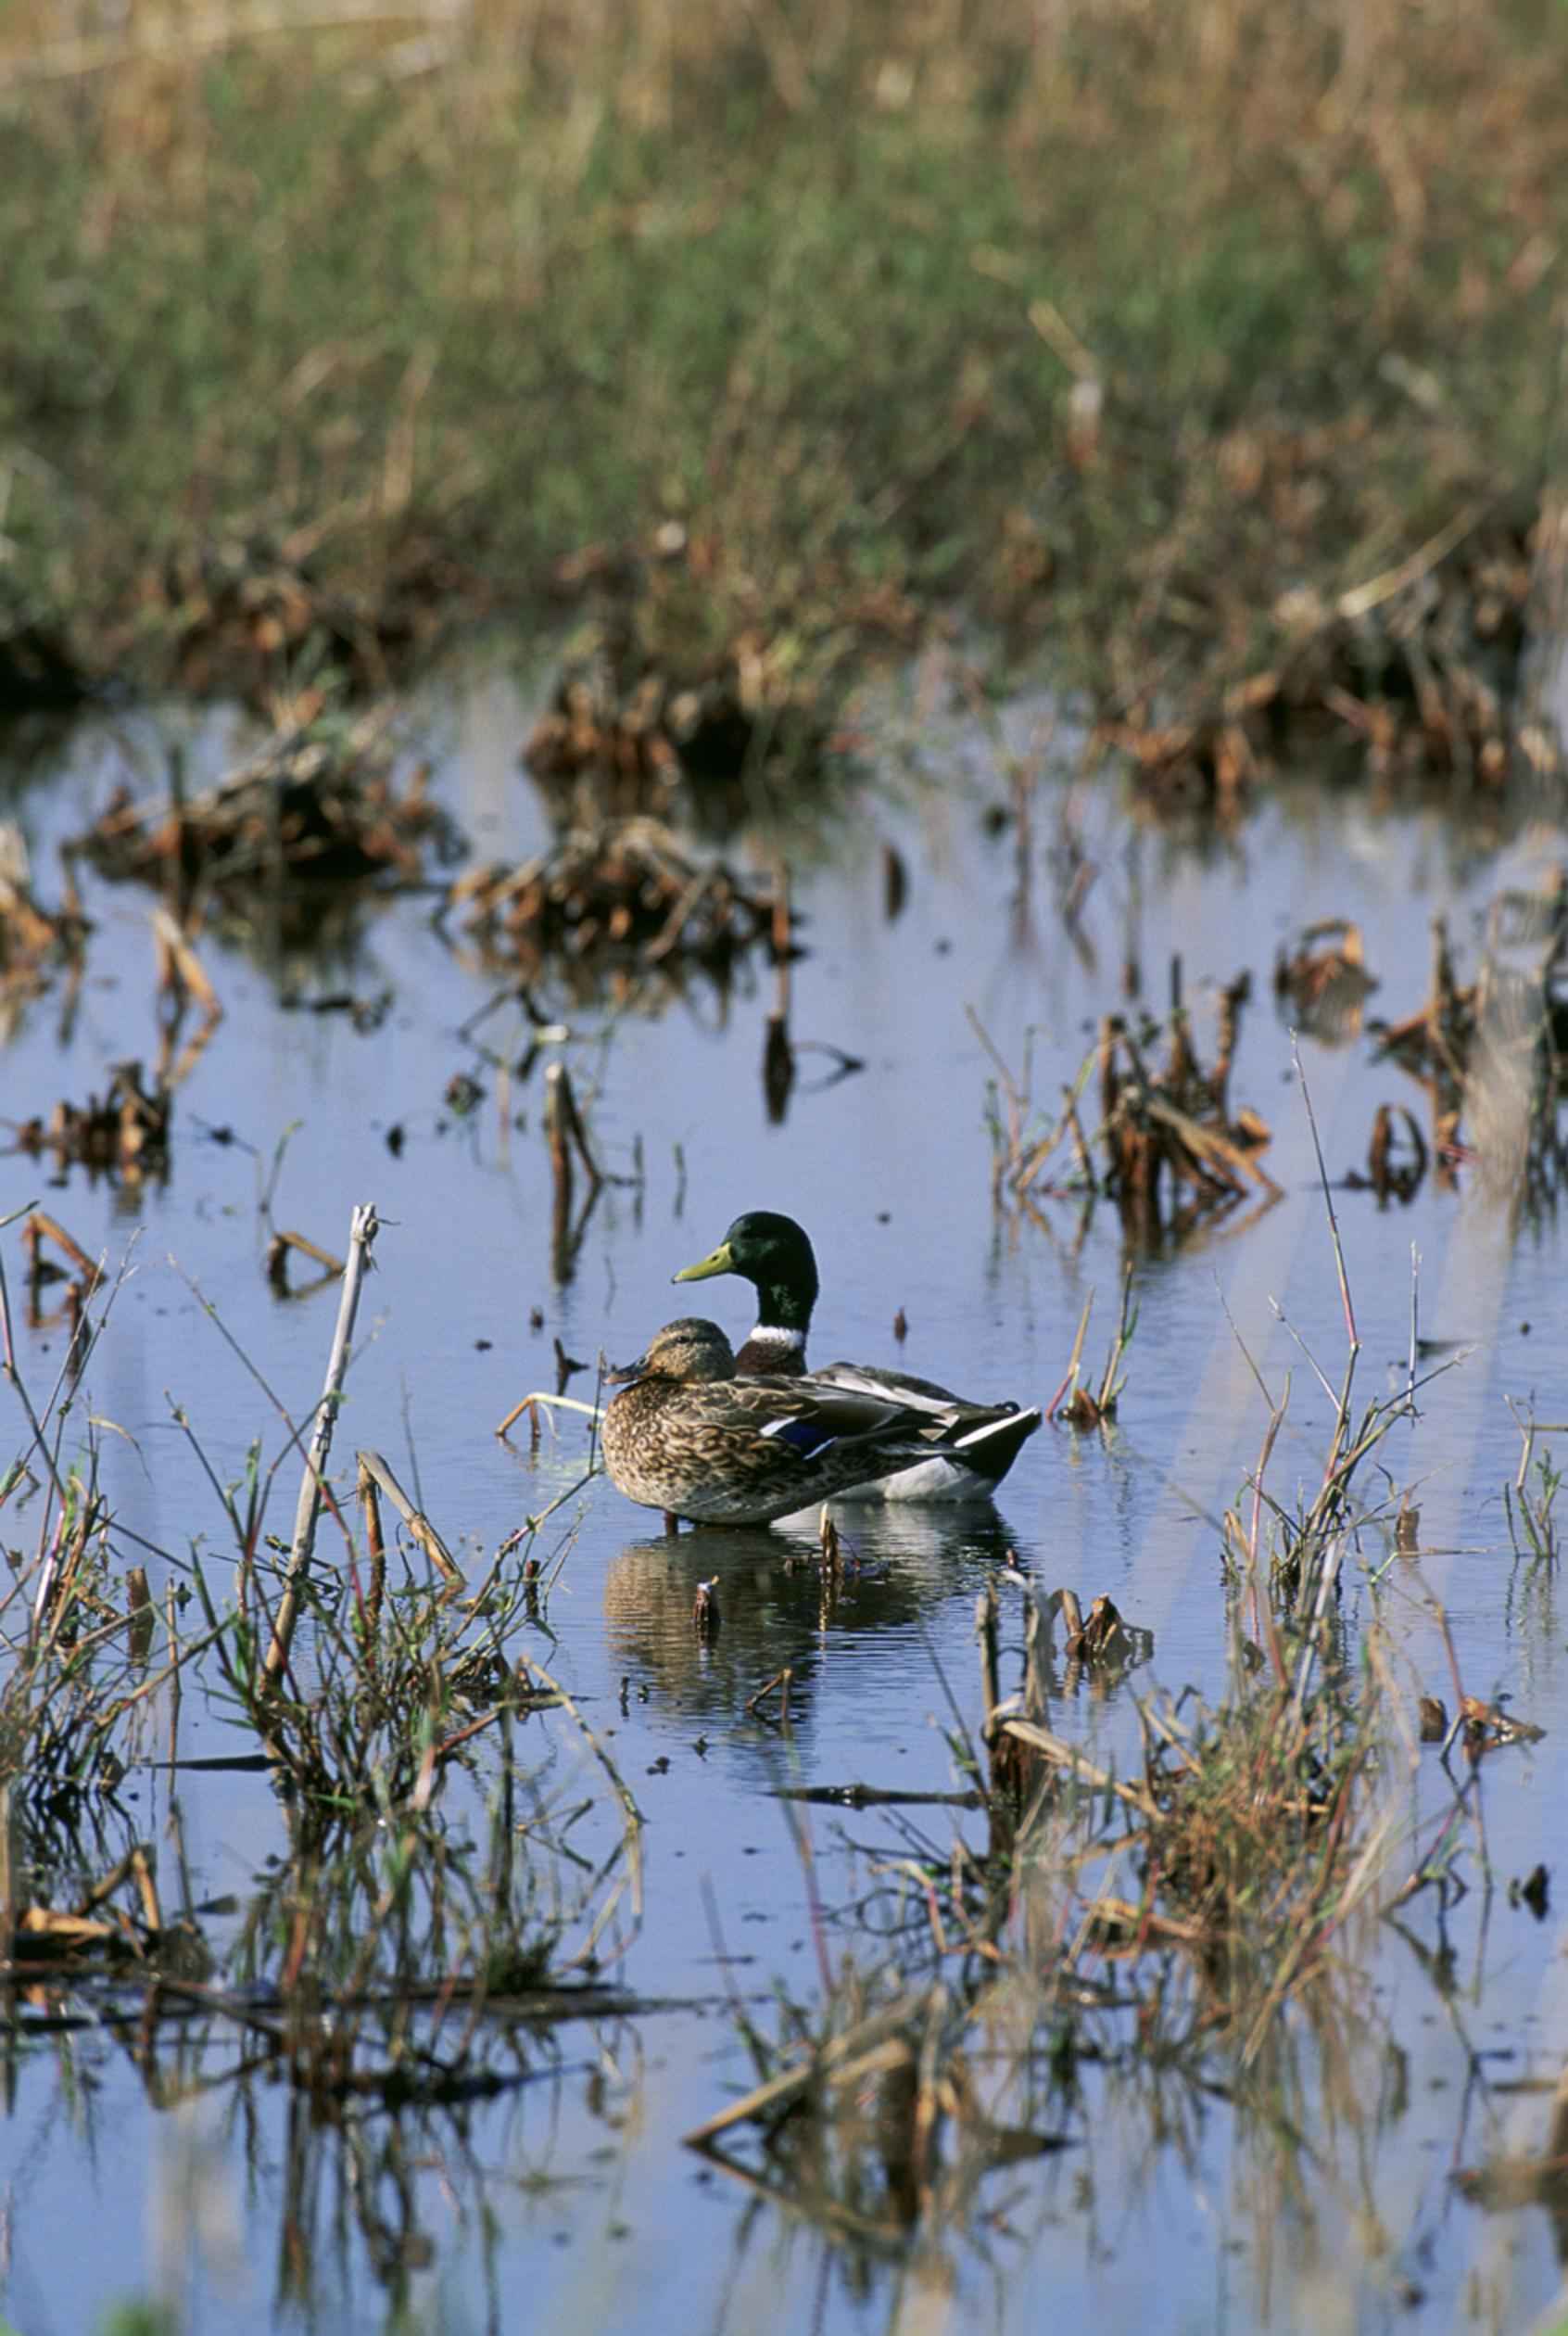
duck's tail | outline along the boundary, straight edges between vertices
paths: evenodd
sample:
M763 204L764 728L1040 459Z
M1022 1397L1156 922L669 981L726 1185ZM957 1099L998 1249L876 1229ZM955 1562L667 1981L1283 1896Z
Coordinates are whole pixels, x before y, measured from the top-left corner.
M946 1434L928 1429L927 1454L897 1471L851 1488L834 1496L841 1501L944 1503L988 1500L1013 1463L1020 1447L1042 1423L1040 1410L1003 1406L977 1415L973 1407L965 1407L965 1416L951 1424Z
M944 1447L951 1457L990 1485L999 1483L1008 1471L1025 1441L1042 1426L1042 1414L1038 1407L1005 1406L991 1413L978 1422L967 1427Z

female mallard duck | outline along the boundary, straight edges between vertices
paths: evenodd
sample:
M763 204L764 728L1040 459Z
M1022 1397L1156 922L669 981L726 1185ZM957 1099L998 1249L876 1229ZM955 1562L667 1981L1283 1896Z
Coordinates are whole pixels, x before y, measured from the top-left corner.
M839 1363L812 1372L812 1380L917 1410L941 1428L942 1453L841 1492L839 1498L945 1499L988 1495L1005 1474L1020 1447L1041 1424L1041 1411L1009 1403L984 1406L957 1397L936 1384L892 1370ZM716 1251L672 1277L679 1283L732 1272L752 1282L759 1294L758 1319L735 1360L738 1374L804 1374L806 1338L819 1285L813 1247L802 1227L787 1215L752 1211L735 1219Z
M698 1522L765 1525L907 1466L944 1440L950 1429L927 1408L803 1375L738 1379L730 1343L715 1324L688 1317L664 1327L635 1364L607 1375L622 1386L602 1417L601 1445L606 1469L618 1489L634 1502Z

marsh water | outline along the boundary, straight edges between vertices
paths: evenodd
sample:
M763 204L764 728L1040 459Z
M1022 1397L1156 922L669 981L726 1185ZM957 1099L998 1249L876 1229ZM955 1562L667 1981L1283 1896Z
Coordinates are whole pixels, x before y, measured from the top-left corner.
M791 973L797 1083L775 1118L761 1076L771 973L669 984L629 1004L539 988L545 1039L426 892L372 908L320 958L201 945L225 1018L178 1085L169 1177L133 1186L13 1153L0 1171L0 1213L39 1200L123 1279L84 1383L117 1524L146 1543L154 1590L197 1546L219 1579L234 1555L215 1491L316 1400L337 1303L333 1287L284 1298L263 1272L271 1224L343 1253L355 1202L382 1217L335 1457L382 1450L474 1580L509 1532L575 1482L589 1450L580 1416L495 1436L519 1396L556 1387L555 1352L623 1360L695 1294L668 1285L746 1207L785 1209L812 1231L823 1277L815 1353L893 1361L977 1395L1044 1403L1061 1383L1086 1299L1090 1367L1105 1356L1128 1263L1137 1319L1116 1421L1094 1432L1051 1425L1030 1441L990 1509L845 1511L851 1568L828 1596L806 1533L664 1534L597 1478L540 1530L549 1590L518 1631L601 1739L643 1813L641 1905L599 1943L600 1967L639 2007L563 2025L490 2097L318 2120L230 2034L188 2055L124 2025L11 2026L0 2139L1 2310L27 2336L105 2327L120 2303L151 2299L181 2328L768 2330L1522 2327L1550 2312L1564 2240L1546 2187L1479 2203L1455 2174L1545 2152L1568 2035L1559 1872L1568 1675L1554 1574L1520 1557L1508 1528L1524 1417L1564 1418L1568 1230L1551 1210L1520 1220L1468 1165L1400 1204L1356 1188L1378 1104L1426 1101L1358 1023L1298 1044L1343 1238L1365 1397L1404 1383L1415 1307L1424 1370L1451 1360L1379 1450L1388 1511L1345 1562L1339 1599L1348 1641L1379 1615L1410 1689L1453 1696L1440 1600L1469 1691L1546 1731L1489 1758L1482 1786L1489 1868L1356 1933L1337 2057L1304 2031L1296 2125L1265 2151L1213 2088L1086 2079L1059 2149L992 2173L967 2215L888 2246L724 2177L680 2139L756 2079L737 2007L772 2031L778 1997L808 2003L858 1942L847 1916L890 1837L875 1813L781 1798L795 1785L953 1790L955 1718L979 1719L975 1595L1011 1561L1044 1586L1110 1596L1154 1652L1125 1682L1063 1697L1052 1724L1111 1766L1129 1758L1140 1694L1222 1695L1234 1644L1219 1523L1259 1457L1271 1396L1291 1395L1268 1481L1287 1507L1320 1478L1347 1348L1342 1301L1276 952L1321 918L1355 920L1376 983L1364 1013L1396 1022L1423 1003L1437 914L1470 973L1499 896L1542 891L1563 857L1563 831L1291 779L1227 833L1146 820L1113 781L1038 780L1022 832L1004 756L1066 743L1044 705L1018 702L983 728L910 679L863 711L870 783L786 839L803 952ZM1275 1184L1186 1236L1130 1249L1115 1210L1038 1190L1028 1211L993 1202L989 1041L1046 1119L1109 1011L1166 1010L1177 978L1207 1058L1224 986L1250 971L1230 1092L1268 1124ZM284 1842L285 1814L266 1771L167 1766L155 1720L115 1802L221 1963ZM104 1088L109 1064L158 1050L147 896L84 878L94 928L79 997L57 989L17 1012L2 1056L9 1119ZM241 717L133 712L83 721L17 755L10 806L51 897L54 843L88 824L119 781L156 793L177 735L191 784L222 770L246 742ZM405 736L478 858L516 858L549 832L517 754L547 680L487 667L409 709ZM568 1060L608 1182L567 1258L555 1244L540 1089L551 1058ZM585 1739L548 1710L520 1723L511 1755L553 1809L581 1804L585 1854L613 1811ZM221 1698L187 1684L178 1726L183 1761L254 1750ZM46 1390L66 1336L51 1320L19 1328L18 1370ZM736 1336L750 1321L746 1285L715 1280L700 1296ZM786 1667L793 1676L788 1733L752 1700ZM693 1631L695 1584L719 1581L718 1636ZM1394 1505L1406 1492L1420 1512L1418 1554L1395 1544ZM281 1470L269 1524L286 1538L297 1479ZM1544 1861L1546 1906L1508 1891Z

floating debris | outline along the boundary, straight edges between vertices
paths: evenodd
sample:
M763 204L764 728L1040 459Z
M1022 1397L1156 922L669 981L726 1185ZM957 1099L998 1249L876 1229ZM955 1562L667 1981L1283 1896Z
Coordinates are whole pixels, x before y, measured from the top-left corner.
M1275 959L1274 985L1276 998L1288 1002L1298 1028L1328 1045L1359 1035L1365 997L1379 984L1366 968L1360 928L1351 920L1334 917L1307 927L1289 954L1282 948Z
M392 784L394 752L384 717L367 717L348 724L335 717L282 733L214 788L187 795L176 764L167 796L138 804L121 788L92 828L68 845L110 880L150 883L178 905L183 923L211 902L224 920L248 926L256 921L257 894L293 904L287 917L308 932L322 912L323 895L378 878L409 882L422 875L426 847L449 859L461 846L456 829L426 793L427 771L421 767L401 793Z
M1541 1741L1547 1733L1544 1728L1509 1714L1499 1703L1489 1703L1466 1694L1461 1698L1458 1723L1466 1755L1473 1764L1492 1751L1514 1744L1531 1745Z
M83 1107L63 1099L56 1105L47 1123L36 1116L15 1126L16 1149L36 1156L52 1150L62 1172L74 1163L134 1181L149 1175L161 1179L168 1172L172 1094L160 1080L150 1094L143 1087L141 1063L130 1060L113 1067L110 1088L102 1099L91 1095Z
M1507 1888L1511 1906L1524 1905L1538 1921L1544 1921L1549 1910L1549 1871L1544 1862L1537 1862L1522 1881L1519 1877L1511 1878Z
M1086 1671L1099 1687L1119 1678L1153 1658L1154 1634L1144 1627L1128 1624L1107 1593L1095 1596L1085 1618L1076 1593L1066 1586L1056 1593L1052 1602L1064 1623L1064 1647L1069 1666L1062 1682L1063 1692L1070 1694Z
M1123 1017L1108 1016L1102 1022L1099 1054L1102 1124L1097 1137L1109 1163L1105 1187L1125 1215L1152 1227L1166 1223L1178 1231L1240 1200L1249 1181L1277 1199L1280 1189L1255 1155L1271 1140L1271 1131L1257 1113L1246 1109L1232 1116L1226 1103L1235 1018L1230 1015L1215 1070L1205 1073L1192 1049L1189 1018L1180 1008L1169 1018L1167 1062L1155 1070ZM1170 1207L1162 1201L1162 1185L1170 1187Z
M1377 1107L1370 1139L1366 1173L1349 1171L1344 1181L1348 1189L1371 1187L1383 1206L1392 1199L1408 1205L1422 1187L1429 1165L1429 1150L1418 1123L1408 1109L1385 1102Z
M771 888L746 882L722 862L695 860L659 820L638 817L570 831L547 851L514 868L494 866L459 878L448 900L480 941L488 971L507 969L528 980L551 968L570 968L590 993L603 973L675 972L694 966L722 983L747 951L768 941L775 918Z
M197 1975L205 1975L207 1951L194 1925L182 1918L165 1923L149 1851L138 1843L108 1873L78 1892L72 1903L64 1906L31 1901L17 1908L5 1950L17 1962L36 1966L65 1962L75 1964L89 1957L141 1964L160 1954L170 1954ZM116 1902L121 1892L129 1898L129 1906Z
M1173 1009L1164 1026L1144 1017L1137 1033L1120 1014L1103 1018L1098 1045L1064 1097L1062 1114L1041 1134L1032 1127L1028 1079L1015 1079L971 1009L968 1020L998 1074L991 1113L993 1200L1032 1211L1035 1193L1056 1190L1114 1200L1126 1221L1143 1232L1182 1234L1240 1200L1250 1182L1271 1203L1281 1192L1256 1155L1272 1140L1270 1126L1249 1107L1232 1112L1227 1095L1242 1008L1251 991L1245 972L1220 993L1216 1060L1206 1071L1194 1052L1189 1014L1182 1004L1180 961L1172 967ZM1080 1113L1081 1099L1095 1067L1100 1073L1100 1125L1086 1134ZM1052 1187L1043 1174L1066 1137L1076 1163L1071 1180ZM1163 1035L1168 1047L1164 1066L1152 1067L1147 1049Z

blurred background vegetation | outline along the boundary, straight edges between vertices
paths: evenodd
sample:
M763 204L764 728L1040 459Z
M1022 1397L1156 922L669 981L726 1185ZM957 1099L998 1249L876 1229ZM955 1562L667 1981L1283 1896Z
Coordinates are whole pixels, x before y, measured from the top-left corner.
M1157 683L1203 704L1266 660L1292 609L1359 586L1469 513L1530 528L1555 461L1568 131L1562 0L680 0L243 6L13 0L1 16L0 625L19 670L225 685L221 608L286 642L321 631L387 662L486 608L534 612L588 579L651 572L663 629L702 650L752 639L807 673L960 606L1012 646L1048 641L1061 671L1113 709Z

